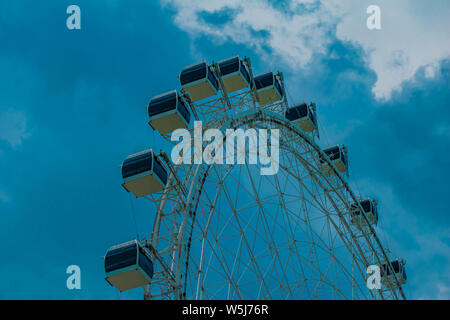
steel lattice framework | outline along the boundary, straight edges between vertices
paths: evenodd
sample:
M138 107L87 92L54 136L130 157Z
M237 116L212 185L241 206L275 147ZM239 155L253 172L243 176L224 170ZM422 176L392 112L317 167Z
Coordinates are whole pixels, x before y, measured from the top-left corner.
M259 107L257 93L250 89L239 91L233 95L226 94L222 84L219 97L200 104L190 103L195 119L203 121L203 128L237 129L259 128L280 130L280 142L279 173L272 176L260 176L259 165L239 164L235 165L209 164L173 165L163 151L160 156L170 171L169 180L164 191L146 197L156 209L153 231L143 243L150 250L156 262L153 281L145 290L145 299L383 299L405 299L400 283L377 290L368 290L366 284L366 268L371 264L381 265L389 261L386 251L370 223L363 227L357 227L350 223L350 206L359 201L343 176L323 153L312 135L306 133L283 116L288 103L286 99L264 107ZM333 175L323 173L318 159L321 154L333 171ZM368 220L361 207L363 219ZM169 136L164 136L171 143Z

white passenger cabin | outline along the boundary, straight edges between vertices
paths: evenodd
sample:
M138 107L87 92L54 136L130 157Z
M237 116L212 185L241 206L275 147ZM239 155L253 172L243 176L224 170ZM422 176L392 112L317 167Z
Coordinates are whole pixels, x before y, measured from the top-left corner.
M406 273L406 267L405 269L406 262L402 259L395 259L390 262L393 270L397 279L401 285L406 283L407 278ZM381 279L384 284L388 287L396 286L397 284L395 280L394 274L391 271L387 264L388 263L383 263L381 267Z
M237 56L223 60L218 63L220 73L226 92L229 93L243 89L248 88L251 82L250 75L246 65L238 56Z
M308 106L304 101L291 107L287 109L285 113L285 117L289 120L293 122L301 129L306 132L312 132L317 129L316 107L314 103L312 103Z
M135 240L132 241L113 246L109 248L104 258L104 264L106 277L106 281L112 286L116 287L121 292L150 284L154 272L151 258L148 252Z
M362 215L360 207L363 209L369 224L376 225L378 221L378 212L377 203L375 199L364 199L359 201L359 207L357 203L352 204L350 212L351 212L351 223L359 227L365 226L367 225L366 221Z
M132 192L136 197L140 197L158 192L164 189L168 179L168 173L158 158L151 149L150 149L128 156L124 161L121 168L123 180L124 182L122 186L129 192Z
M340 173L346 173L348 168L347 150L345 146L335 145L337 146L330 147L323 150L325 154L334 165ZM320 155L319 160L321 167L322 172L328 175L334 174L334 170L330 167L322 155Z
M258 95L259 103L262 106L266 105L282 100L283 96L283 92L280 81L276 75L271 72L260 74L254 77L255 88Z
M189 127L190 115L187 102L179 95L177 91L174 90L157 96L152 98L147 108L150 126L158 131L162 136L170 133L177 129Z
M216 95L218 91L219 87L219 82L212 68L205 62L202 62L185 67L182 71L179 77L180 79L180 83L184 91L188 93L190 97L191 101L196 102L200 100L208 98Z

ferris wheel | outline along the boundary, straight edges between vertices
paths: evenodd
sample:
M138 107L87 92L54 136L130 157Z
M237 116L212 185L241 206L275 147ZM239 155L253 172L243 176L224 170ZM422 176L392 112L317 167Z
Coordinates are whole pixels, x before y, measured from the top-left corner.
M347 147L340 145L323 148L318 146L319 135L316 105L311 103L288 104L283 74L272 72L253 75L250 59L236 56L216 63L201 62L184 68L179 76L182 89L155 96L147 107L151 128L174 146L177 142L170 137L174 130L183 128L194 137L198 133L193 123L201 121L201 134L212 127L223 133L223 146L230 130L277 132L278 138L274 145L272 141L266 146L278 149L277 174L260 174L268 162L250 163L252 135L245 136L243 149L234 144L234 155L244 154L241 163L209 163L203 160L176 164L169 156L170 151L150 149L128 156L122 164L123 187L137 197L150 201L154 222L147 238L112 246L104 256L106 280L121 291L144 286L144 299L406 299L402 287L406 281L405 262L399 259L392 259L377 235L376 228L378 220L377 201L370 198L358 198L347 182L348 164ZM367 268L372 265L379 266L382 287L370 291L365 283L368 277Z

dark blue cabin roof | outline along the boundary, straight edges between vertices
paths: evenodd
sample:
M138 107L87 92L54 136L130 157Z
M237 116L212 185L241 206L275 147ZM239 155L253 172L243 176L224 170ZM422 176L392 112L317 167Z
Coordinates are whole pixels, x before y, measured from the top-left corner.
M240 60L238 56L233 56L235 57L228 58L223 60L218 63L219 65L220 72L222 76L233 73L239 71L240 67Z
M104 264L105 268L105 272L109 272L121 269L130 266L135 265L137 262L144 272L151 278L153 275L153 264L149 255L146 251L136 240L133 240L128 242L113 246L107 252L105 256Z
M105 266L105 272L110 272L119 269L127 267L131 265L136 264L137 253L137 249L138 243L137 245L136 239L128 242L113 246L113 247L109 248L105 256L104 264Z
M306 117L308 114L308 107L306 103L304 102L302 102L291 107L286 110L285 117L289 120L293 121L298 119Z
M175 109L177 106L178 92L175 90L172 91L158 95L152 98L148 106L148 113L149 117L151 117L158 114Z
M210 70L207 63L203 61L203 62L198 63L185 67L182 71L180 75L180 82L182 86L203 79L207 78L215 88L217 90L219 85L216 77Z
M180 75L180 81L181 85L183 85L202 79L206 78L207 70L207 63L205 62L200 62L186 67L183 69Z
M272 86L274 83L274 76L272 71L257 75L256 75L254 79L255 85L257 90L263 88L270 86Z
M339 158L341 151L341 147L337 145L335 146L334 146L323 149L323 152L332 160Z
M323 151L329 158L332 161L340 159L346 166L347 164L347 156L345 152L344 151L344 147L342 147L338 145L337 145L335 146L334 146L323 149ZM320 161L323 162L325 162L321 154L320 157Z
M239 71L241 72L247 82L250 83L250 77L247 69L242 60L240 60L239 56L236 56L223 60L218 63L221 75L224 76Z
M124 161L122 168L122 175L123 179L136 175L140 173L152 170L161 180L164 185L167 183L168 176L166 170L163 166L160 161L155 155L151 148L150 149L128 156Z
M152 169L153 155L153 151L150 149L134 154L128 156L124 161L122 167L122 176L124 179L126 178Z
M186 103L181 97L176 90L175 90L153 97L150 102L148 106L148 114L150 118L156 115L178 108L178 110L188 123L190 122L190 113L186 105Z
M272 86L274 86L278 92L280 96L283 96L283 93L280 82L278 80L275 76L272 71L264 73L258 75L254 77L254 81L256 89L257 90Z

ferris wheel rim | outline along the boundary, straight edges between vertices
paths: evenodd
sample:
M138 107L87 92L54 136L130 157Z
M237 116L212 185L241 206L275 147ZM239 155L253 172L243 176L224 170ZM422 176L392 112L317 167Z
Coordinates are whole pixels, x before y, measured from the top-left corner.
M262 122L269 121L281 125L292 132L297 136L307 143L319 154L325 155L321 148L306 134L295 124L276 113L271 111L258 109L253 109L239 113L230 118L222 124L221 129L234 127L237 128L248 123L260 121ZM352 190L341 174L327 157L324 157L344 187L355 203L359 204L357 198ZM382 245L375 231L372 226L368 224L371 236L375 239L385 261L389 261ZM397 288L402 298L406 299L401 286L394 272L395 279L398 284ZM198 164L198 167L205 166L209 168L215 165L213 164ZM207 169L201 183L204 184L209 171ZM396 292L394 287L391 287L394 297L398 299ZM201 192L200 192L195 200L196 204L200 200ZM353 241L356 245L357 243L352 232L351 232ZM362 209L363 217L367 220L364 211ZM377 260L381 265L381 261L377 254ZM186 216L188 209L188 205L184 214ZM197 181L197 177L196 177L191 181ZM184 278L187 279L187 271ZM189 258L188 256L186 262L188 263ZM383 295L379 292L381 296L383 300ZM340 219L344 220L341 215ZM203 186L199 188L202 190ZM365 256L361 253L363 257Z

